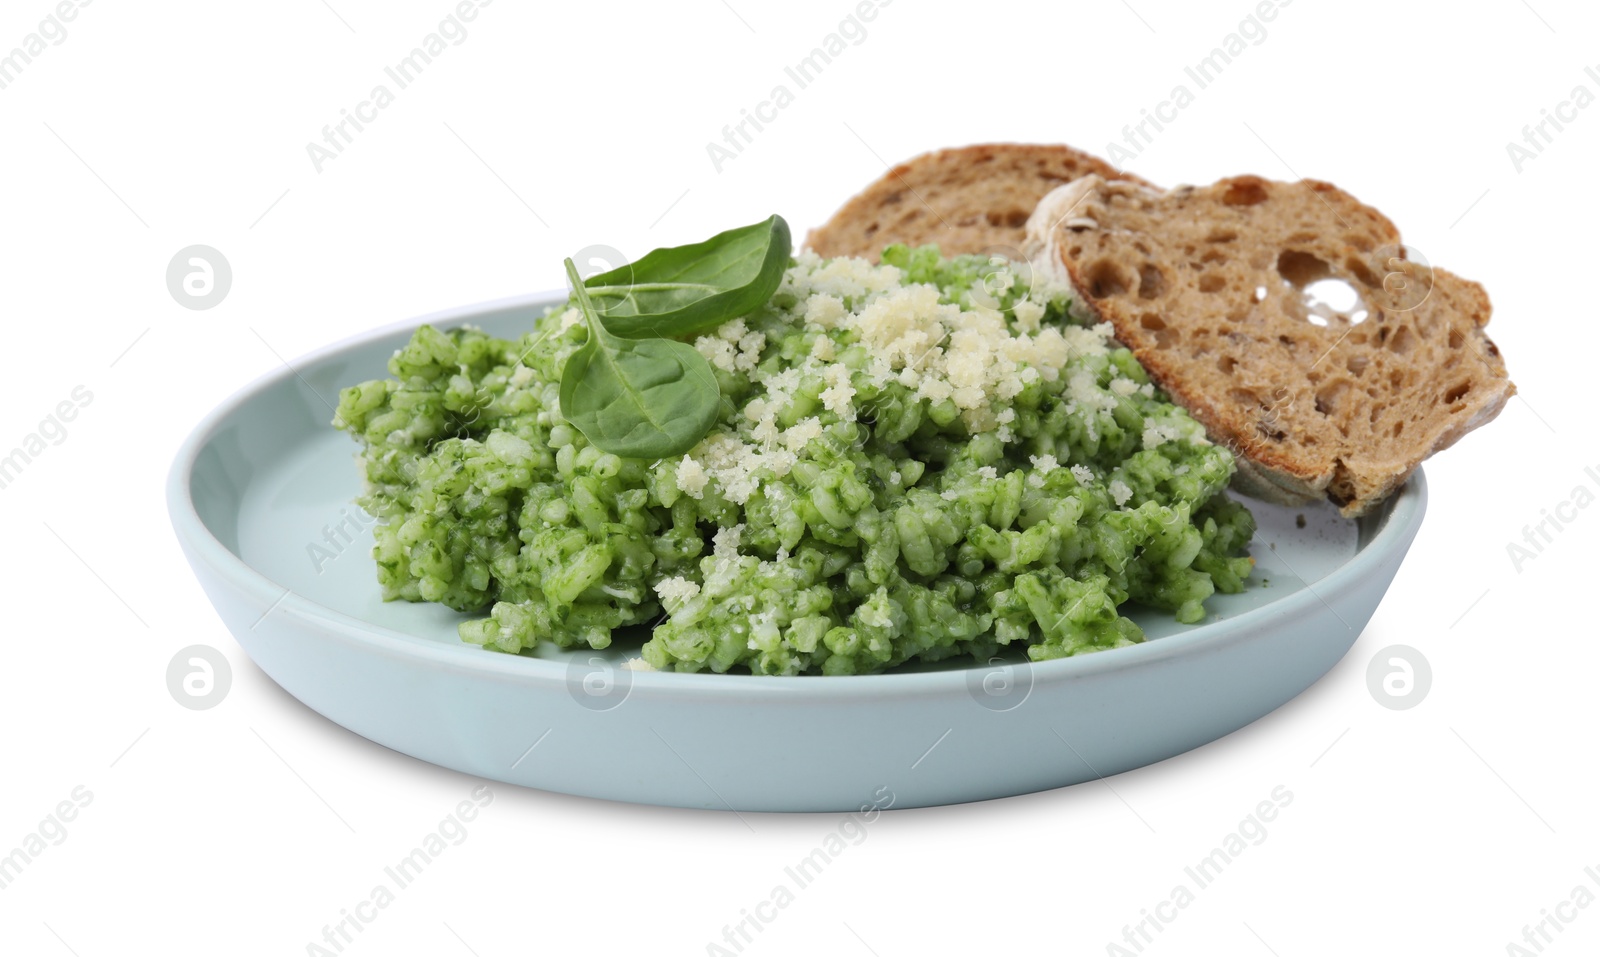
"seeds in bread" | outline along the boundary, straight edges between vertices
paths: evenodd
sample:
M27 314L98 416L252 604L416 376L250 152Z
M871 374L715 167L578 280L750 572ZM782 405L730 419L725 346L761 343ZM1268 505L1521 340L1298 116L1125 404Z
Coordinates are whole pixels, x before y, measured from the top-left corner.
M858 256L877 262L884 247L898 242L913 246L936 243L944 255L995 253L1017 259L1024 242L1026 221L1041 198L1058 186L1089 174L1145 182L1115 169L1101 159L1066 146L1023 144L982 144L927 153L898 165L847 202L826 224L811 231L805 244L823 257Z
M1390 220L1330 184L1310 180L1286 184L1243 175L1205 187L1182 187L1163 193L1134 184L1090 177L1056 190L1042 201L1029 225L1029 253L1042 267L1069 278L1089 311L1110 323L1156 381L1242 459L1236 487L1276 501L1302 502L1326 495L1348 516L1359 516L1399 487L1422 460L1495 417L1515 390L1496 345L1483 333L1492 309L1482 286L1410 258ZM1340 279L1358 294L1360 303L1343 313L1307 304L1306 287L1325 279Z

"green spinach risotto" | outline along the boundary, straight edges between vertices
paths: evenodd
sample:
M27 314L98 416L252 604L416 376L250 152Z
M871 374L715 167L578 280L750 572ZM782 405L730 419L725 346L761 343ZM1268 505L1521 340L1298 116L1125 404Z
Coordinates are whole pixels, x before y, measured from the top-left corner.
M758 306L696 334L661 337L694 348L673 374L640 386L646 416L656 388L681 388L698 375L705 417L670 455L616 455L602 416L623 398L590 397L591 419L564 416L598 375L649 377L651 367L586 357L582 382L562 386L568 364L591 343L621 352L640 342L606 332L603 288L552 309L519 340L497 339L473 329L420 329L389 363L390 376L343 390L335 424L360 440L361 506L376 518L374 558L385 599L436 602L478 616L459 626L463 640L511 654L541 646L605 648L622 629L640 628L643 662L657 669L786 675L875 673L915 659L987 658L1013 648L1038 661L1141 642L1142 630L1121 611L1128 602L1170 611L1181 622L1199 622L1213 592L1240 592L1252 562L1241 554L1255 527L1250 512L1224 494L1235 463L1184 410L1167 400L1105 326L1090 326L1068 316L1069 289L1022 281L1023 266L971 256L941 258L936 248L889 247L881 263L788 254L786 226L769 296Z

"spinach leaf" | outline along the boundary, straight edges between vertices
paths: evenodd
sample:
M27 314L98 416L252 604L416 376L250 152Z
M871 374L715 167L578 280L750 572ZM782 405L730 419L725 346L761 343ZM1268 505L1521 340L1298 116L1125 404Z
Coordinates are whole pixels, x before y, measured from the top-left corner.
M588 342L567 360L559 391L561 414L597 448L619 456L652 459L679 455L689 450L708 432L721 411L721 391L707 360L690 345L664 338L624 339L613 334L603 325L572 259L564 263L588 332Z
M627 338L655 335L679 337L705 331L760 308L773 294L781 282L792 252L789 226L781 216L774 215L761 223L726 231L700 243L654 250L635 262L588 279L584 284L609 332Z

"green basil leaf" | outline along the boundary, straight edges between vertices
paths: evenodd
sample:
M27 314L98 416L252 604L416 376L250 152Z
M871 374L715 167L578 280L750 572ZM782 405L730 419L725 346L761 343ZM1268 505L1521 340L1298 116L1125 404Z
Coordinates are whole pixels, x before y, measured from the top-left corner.
M771 297L782 281L792 250L789 226L781 216L775 215L761 222L721 233L701 243L654 250L637 261L588 279L584 284L608 330L617 336L632 338L655 335L678 338L705 331L757 309Z
M600 320L571 258L565 264L588 330L588 342L566 362L559 393L561 414L598 449L623 457L655 459L681 455L705 437L721 411L721 391L707 360L690 345L665 338L624 339L609 333Z

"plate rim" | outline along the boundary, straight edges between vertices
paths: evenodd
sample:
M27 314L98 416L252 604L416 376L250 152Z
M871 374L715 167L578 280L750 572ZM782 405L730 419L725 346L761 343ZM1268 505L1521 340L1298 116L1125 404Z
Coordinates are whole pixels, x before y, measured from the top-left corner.
M178 447L165 484L168 514L185 553L223 578L236 592L260 600L267 613L290 615L348 643L366 645L385 656L412 658L451 670L533 685L567 685L571 666L558 660L498 653L464 643L454 646L370 622L318 603L267 577L217 539L199 516L193 502L192 481L198 456L228 419L267 392L296 377L310 389L299 370L423 324L460 324L493 312L555 304L566 299L563 291L546 291L459 306L384 325L346 337L298 357L242 386L202 417ZM1189 629L1129 646L1040 662L1026 661L1033 687L1143 666L1251 637L1266 618L1288 615L1297 619L1321 605L1332 611L1332 600L1371 579L1397 548L1403 553L1425 515L1429 490L1420 465L1404 485L1378 508L1375 533L1348 560L1312 584L1227 619L1200 623ZM771 676L706 672L630 671L631 693L748 696L752 691L824 699L942 694L966 689L972 676L983 674L994 666L977 662L942 670L842 676L813 675Z

